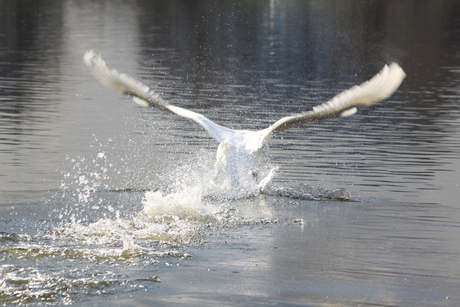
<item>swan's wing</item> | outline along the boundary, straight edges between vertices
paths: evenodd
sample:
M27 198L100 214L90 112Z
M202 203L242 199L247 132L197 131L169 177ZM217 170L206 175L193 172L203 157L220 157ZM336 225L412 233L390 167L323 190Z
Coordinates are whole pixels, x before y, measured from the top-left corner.
M399 87L406 75L400 66L394 62L390 66L386 66L374 77L358 86L355 86L337 95L332 100L312 108L312 110L298 114L282 118L266 129L260 131L261 135L261 142L260 146L270 138L274 134L290 128L330 118L344 116L349 116L353 114L357 111L357 106L370 106L375 103L384 100L394 93Z
M177 115L193 121L199 124L215 139L219 142L227 142L231 145L237 147L234 143L235 135L239 132L234 130L218 125L201 114L179 107L171 105L166 102L157 94L146 85L125 74L116 71L107 67L101 56L91 51L87 51L83 58L86 65L96 79L106 86L124 94L130 95L135 102L141 106L146 107L154 107Z
M234 130L218 125L201 114L169 104L156 94L149 87L127 75L108 68L101 57L92 51L88 51L84 56L84 61L91 72L101 83L122 93L130 95L137 104L146 107L155 107L161 110L169 112L193 121L199 124L218 142L225 142L231 146L245 150L250 153L257 150L274 134L290 128L334 117L353 115L356 111L356 107L360 105L369 106L388 97L398 88L405 76L404 71L395 63L384 67L381 72L368 81L341 93L329 101L313 108L313 110L282 118L266 129L257 131Z

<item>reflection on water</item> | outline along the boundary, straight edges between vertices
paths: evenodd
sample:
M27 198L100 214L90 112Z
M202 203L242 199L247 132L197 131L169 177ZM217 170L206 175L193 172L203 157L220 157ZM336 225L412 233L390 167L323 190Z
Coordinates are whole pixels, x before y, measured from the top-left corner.
M256 301L271 304L302 304L458 306L459 205L460 137L460 18L460 3L453 1L396 2L390 1L343 2L339 1L251 1L232 3L125 1L98 2L69 0L51 4L0 1L0 304L68 304L76 302L104 303L106 298L128 304L179 303L202 306L205 299L215 304L248 305ZM284 115L302 111L373 75L385 63L396 60L408 74L400 90L384 103L351 117L286 131L271 141L272 163L280 167L265 195L241 200L200 199L195 189L203 181L204 171L212 166L217 145L198 126L155 110L142 109L95 83L80 59L89 48L102 53L107 63L152 85L168 101L203 113L216 122L233 128L262 129ZM352 201L315 200L323 191L349 194Z

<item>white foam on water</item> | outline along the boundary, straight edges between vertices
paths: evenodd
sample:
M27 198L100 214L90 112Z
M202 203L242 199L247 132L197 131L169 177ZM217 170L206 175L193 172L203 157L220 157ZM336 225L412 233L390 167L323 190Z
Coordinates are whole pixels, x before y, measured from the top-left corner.
M98 188L105 187L107 154L101 150L93 160L76 160L72 177L77 187L73 196L75 204L63 212L60 217L70 216L70 221L63 222L56 233L90 244L117 246L121 252L126 251L136 252L144 248L139 241L156 240L179 243L189 243L205 234L204 229L211 224L215 227L224 227L228 225L255 223L271 218L271 210L263 205L263 194L282 197L308 199L350 199L345 188L330 191L305 185L290 187L279 187L269 184L278 169L272 166L268 160L260 160L257 166L258 177L251 174L243 178L248 180L237 180L238 184L227 185L228 180L216 180L216 173L212 165L214 157L207 152L200 152L188 161L180 161L179 165L174 171L164 174L163 182L158 183L158 190L145 192L138 210L126 215L126 208L132 208L129 197L121 201L120 196L110 191L98 194ZM82 218L73 218L83 211ZM145 183L134 183L133 186L145 185ZM219 179L222 179L222 172L219 172ZM123 205L115 202L129 202ZM64 193L70 194L68 188Z
M142 203L144 204L143 212L147 217L153 220L176 220L180 219L195 220L201 220L206 218L212 216L213 212L212 206L206 206L202 200L202 191L197 187L192 187L192 188L174 193L164 195L162 192L145 192L145 198Z

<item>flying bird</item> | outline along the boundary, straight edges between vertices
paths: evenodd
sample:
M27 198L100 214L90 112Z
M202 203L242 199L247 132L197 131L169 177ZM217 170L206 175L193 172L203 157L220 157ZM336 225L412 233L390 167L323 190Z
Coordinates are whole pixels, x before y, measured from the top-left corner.
M86 65L95 78L106 86L131 97L139 105L145 107L153 107L163 111L171 113L190 120L202 126L210 136L220 143L217 150L215 166L215 180L221 186L232 189L247 188L248 184L258 189L262 189L274 175L274 169L266 167L268 159L268 141L275 134L291 128L332 118L349 116L354 114L359 106L368 107L391 96L399 87L406 75L400 66L395 63L384 66L382 70L371 79L342 92L326 102L318 105L308 111L281 118L270 126L264 129L256 131L246 130L234 130L217 124L201 114L193 111L169 104L146 85L127 75L107 67L102 57L91 50L85 53L83 58Z

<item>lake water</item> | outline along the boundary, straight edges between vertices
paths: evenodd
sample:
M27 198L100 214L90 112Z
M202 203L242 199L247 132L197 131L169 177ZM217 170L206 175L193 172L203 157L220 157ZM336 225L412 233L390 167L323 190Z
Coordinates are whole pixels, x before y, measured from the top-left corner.
M229 1L0 1L0 305L184 306L459 306L460 298L460 2L456 1ZM171 103L200 112L226 127L261 130L285 115L302 112L373 76L387 63L398 62L408 74L400 89L386 101L349 117L296 128L275 136L270 143L272 165L278 167L276 175L261 195L239 199L202 197L210 177L217 145L200 126L158 110L141 108L126 98L100 85L85 68L81 57L89 49L102 53L108 65L144 81Z

